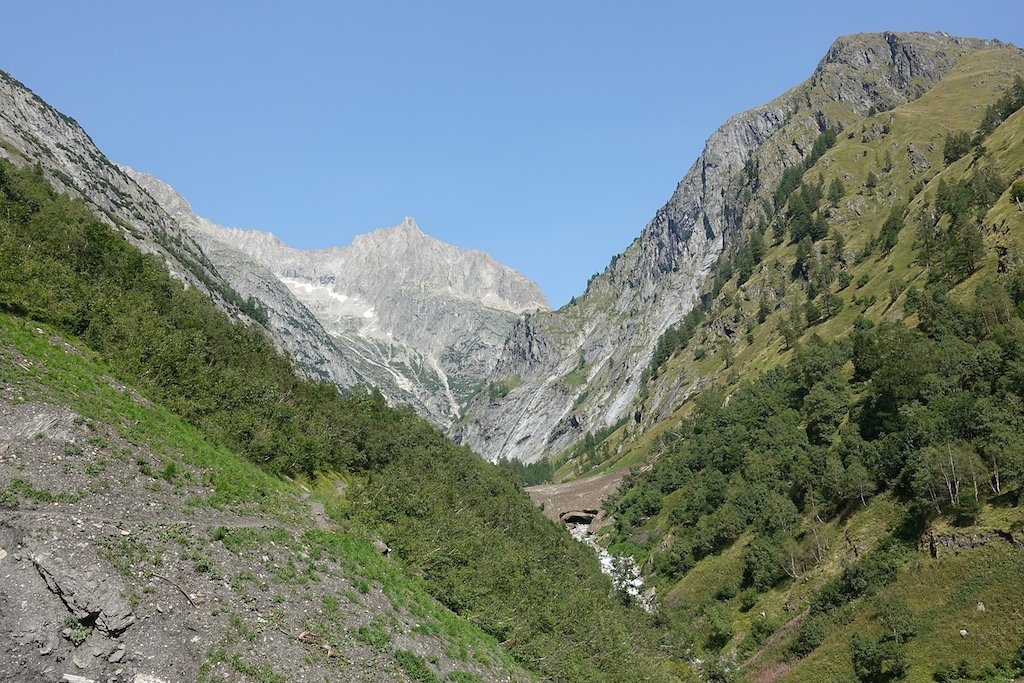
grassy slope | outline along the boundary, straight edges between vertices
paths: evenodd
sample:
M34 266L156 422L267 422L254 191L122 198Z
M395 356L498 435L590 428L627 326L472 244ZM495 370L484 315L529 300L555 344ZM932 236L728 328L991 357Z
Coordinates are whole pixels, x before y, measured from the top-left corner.
M285 592L294 600L308 600L310 582L340 591L324 597L324 603L338 606L328 610L313 600L301 609L303 624L284 621L277 625L296 632L308 628L337 647L368 640L366 634L351 626L348 614L374 609L377 637L374 648L396 659L375 674L390 679L400 678L402 646L428 634L441 642L440 651L452 653L465 672L488 671L489 677L529 679L494 638L456 615L431 598L423 581L411 574L401 562L385 560L371 545L371 530L346 523L333 529L317 528L302 495L304 486L269 474L229 450L211 443L195 428L118 381L100 357L83 345L56 341L55 331L42 324L0 313L0 383L13 403L44 403L69 407L97 435L108 429L111 437L130 445L125 448L110 447L111 438L91 437L97 452L84 464L93 484L73 492L50 490L51 481L33 481L31 461L12 467L10 485L0 493L4 508L30 512L39 502L75 502L88 512L92 495L114 494L134 476L145 480L144 490L181 499L185 522L173 526L184 531L180 541L197 561L204 556L208 567L223 547L253 564L237 574L225 569L222 578L237 586L247 585L270 546L282 548L290 561L296 560L298 573L279 572L271 586L250 586L249 590ZM227 664L233 676L261 671L266 681L289 671L250 657L239 634L263 636L265 622L240 625L257 600L239 591L221 609L236 615L218 636L218 646L207 650L200 678ZM172 572L167 549L124 547L117 550L129 586L139 577ZM153 461L127 479L106 480L107 469L127 458L130 447L140 449ZM229 529L211 537L205 520L226 518L262 520L260 527ZM372 590L381 590L391 605L383 609L362 596ZM180 580L199 587L212 569L199 569ZM340 571L341 582L333 580L320 556L327 556ZM412 634L398 616L402 612L413 615L418 625ZM360 660L355 668L370 671L378 664ZM346 675L341 659L324 661L342 668L335 675ZM58 514L55 503L48 504L47 514ZM162 508L174 503L152 502ZM299 555L308 558L304 568Z
M874 320L900 320L908 286L923 287L927 273L916 262L915 217L934 196L938 179L956 180L970 176L978 163L971 153L945 168L942 158L943 139L950 131L975 129L987 104L994 101L1024 65L1018 50L993 50L971 54L944 80L915 101L846 127L835 145L805 175L805 179L842 180L847 194L829 216L829 225L846 237L846 270L854 282L866 276L865 286L831 287L845 301L839 314L804 331L828 339L846 334L859 314ZM760 595L746 611L739 609L739 598L729 599L735 634L724 651L737 650L762 610L781 634L771 640L746 675L753 677L789 674L793 680L835 680L852 674L847 644L852 633L873 629L878 605L895 596L906 600L918 617L919 636L910 645L911 680L927 680L937 663L955 664L967 656L976 667L993 664L1021 641L1020 594L1024 567L1019 549L1003 543L931 559L921 555L900 571L895 582L859 607L850 622L836 629L819 649L792 669L784 653L812 591L850 559L851 542L865 549L899 523L899 506L886 495L828 525L821 531L830 541L830 556L811 572ZM664 385L679 381L716 384L727 392L791 358L776 327L790 307L803 301L802 289L787 276L796 252L788 240L770 247L759 269L739 288L734 278L724 289L714 313L686 349L669 359L656 381ZM697 604L719 600L739 565L746 540L742 538L720 554L707 557L675 584L660 587L667 603ZM976 273L954 289L953 296L967 297L979 281L996 273L995 246L1006 246L1019 263L1024 235L1024 216L1005 193L987 213L983 231L987 255ZM985 141L986 159L1010 182L1024 170L1024 111L1017 111ZM692 410L692 400L671 407L671 416L636 439L609 438L617 456L601 465L600 470L632 465L659 452L659 438ZM927 181L924 191L907 205L907 222L894 249L885 256L878 251L864 260L854 259L878 230L893 205L906 204L916 182ZM1019 509L983 508L980 528L1019 529L1024 516ZM774 299L776 308L761 325L755 321L761 290L786 283L784 296ZM722 320L734 317L739 334L731 341L722 333ZM929 169L912 171L911 149L927 158ZM727 369L720 349L730 344L735 360ZM1001 605L982 613L972 611L979 600ZM667 527L663 514L648 526L656 534ZM869 170L880 180L873 192L864 186ZM961 640L957 634L961 626L977 636ZM749 322L753 341L748 343L741 332ZM737 302L733 307L720 304L725 295ZM832 239L824 239L817 245L830 250ZM887 158L893 161L890 172L883 169ZM644 410L665 409L649 403Z

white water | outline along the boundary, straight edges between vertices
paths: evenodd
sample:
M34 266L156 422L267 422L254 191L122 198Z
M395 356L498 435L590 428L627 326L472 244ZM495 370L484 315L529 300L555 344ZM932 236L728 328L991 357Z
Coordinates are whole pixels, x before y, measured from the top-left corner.
M613 556L603 547L597 543L589 525L579 524L568 524L569 532L573 538L591 547L598 556L601 568L604 573L612 577L614 588L625 591L641 608L648 612L653 612L653 607L650 595L644 591L644 583L638 566L633 558Z

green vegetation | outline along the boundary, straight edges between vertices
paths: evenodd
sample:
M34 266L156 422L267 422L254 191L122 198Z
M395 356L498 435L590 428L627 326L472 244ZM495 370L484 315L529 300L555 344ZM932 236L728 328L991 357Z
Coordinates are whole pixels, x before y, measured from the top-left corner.
M950 164L962 158L971 148L971 135L965 131L957 131L947 134L943 147L943 158L946 164Z
M569 539L532 507L510 475L453 444L407 409L391 410L378 392L354 391L343 397L333 387L298 378L291 363L276 353L261 332L230 321L202 293L172 280L155 257L143 255L97 219L80 203L53 192L37 168L19 169L0 161L0 310L54 327L85 342L119 377L197 427L220 451L196 444L196 453L229 462L228 452L238 453L274 473L312 477L323 472L344 472L354 480L347 498L334 511L352 522L374 526L435 598L499 639L518 661L541 674L568 682L634 679L667 680L656 634L636 612L616 603L591 551ZM242 478L216 483L237 500L261 501L271 488ZM153 476L174 480L178 468L165 463ZM298 581L295 567L284 567L278 581ZM20 487L10 495L56 496Z
M499 400L507 396L509 392L521 385L523 381L517 376L489 384L487 387L488 398L492 402Z
M1024 487L1024 448L1021 444L1024 386L1012 379L1024 330L1020 272L1024 222L1024 149L1019 146L1022 117L1016 108L1022 62L1017 52L971 56L969 64L915 101L861 122L834 104L827 111L830 124L848 131L824 150L817 163L789 166L770 188L764 181L778 147L804 146L820 113L797 110L767 152L757 151L746 166L758 169L758 188L741 172L737 229L694 307L695 322L680 321L657 343L641 396L644 414L674 413L633 445L625 444L624 462L641 453L658 456L646 473L632 473L608 507L617 524L607 537L613 551L630 553L648 568L663 604L660 619L692 634L693 648L710 680L730 680L739 671L759 680L878 680L958 675L965 656L971 681L1024 671L1011 657L1024 640L1009 615L990 615L978 639L957 636L974 603L960 611L960 595L1018 594L1010 574L1018 564L1009 545L927 559L927 535L1017 533L1024 520L1019 498ZM675 383L702 387L679 406L664 397ZM770 242L751 269L746 246L770 232ZM974 106L995 99L987 131Z
M522 486L531 486L551 481L555 468L549 460L542 460L537 462L526 464L518 460L501 458L494 464L509 471Z
M850 337L829 344L814 338L798 346L790 363L737 390L726 405L720 394L707 393L699 399L696 413L663 441L664 453L647 474L633 478L608 508L617 520L614 541L624 545L646 528L651 536L639 551L650 555L659 580L678 580L709 556L723 553L743 539L742 562L733 578L740 586L762 591L797 580L829 561L827 542L836 522L866 506L872 497L887 491L901 503L904 516L889 538L835 575L809 597L811 617L790 648L795 655L805 656L821 644L835 613L892 582L919 542L921 530L941 518L952 524L972 524L984 504L1017 505L1024 486L1024 446L1019 437L1024 420L1024 383L1018 376L1024 357L1024 269L998 282L978 285L973 306L957 305L940 285L911 296L916 328L894 323L875 325L862 318ZM851 640L855 666L862 681L901 671L902 640ZM678 605L677 617L705 634L704 647L717 651L732 639L730 615L718 601L702 605Z

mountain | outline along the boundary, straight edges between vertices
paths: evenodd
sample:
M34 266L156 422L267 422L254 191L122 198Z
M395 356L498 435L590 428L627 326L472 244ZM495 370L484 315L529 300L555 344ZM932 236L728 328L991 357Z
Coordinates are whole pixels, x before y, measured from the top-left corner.
M792 106L777 132L735 168L731 225L716 263L698 286L696 303L658 337L640 374L629 420L573 445L557 459L559 477L630 467L617 494L603 504L611 521L601 532L609 551L631 555L657 593L661 617L691 636L692 656L706 680L790 681L1015 680L1024 672L1024 634L1017 624L1024 559L1020 553L1024 514L1024 385L1019 376L1024 346L1024 51L1006 44L922 34L844 36L835 43L808 81L786 95Z
M237 291L260 302L270 318L269 327L287 342L287 350L303 367L314 368L318 375L347 388L361 382L379 387L392 403L407 403L436 424L447 428L493 370L498 350L521 312L548 310L547 301L537 285L479 251L461 249L427 236L410 217L399 226L357 236L350 246L316 250L293 249L269 233L226 228L198 216L176 191L152 176L121 167L188 232Z
M347 248L307 251L291 249L268 234L226 229L194 214L184 198L156 178L109 161L75 121L52 108L12 77L0 72L0 156L21 164L39 164L49 181L60 189L85 200L104 221L120 230L141 250L160 255L172 275L212 295L234 316L265 326L276 346L294 359L306 374L346 387L365 384L379 387L392 403L408 403L439 426L450 426L493 369L496 352L521 312L549 308L537 285L480 252L455 248L425 235L409 220L397 229L362 236Z
M0 679L23 681L283 681L287 680L450 681L673 681L686 669L665 660L658 647L664 635L619 599L593 552L546 519L508 473L453 442L410 410L389 407L380 393L356 389L341 394L335 385L301 376L294 361L280 353L261 326L229 315L211 293L171 277L161 256L142 252L94 214L94 207L53 188L37 166L0 161L0 612Z
M108 160L79 125L74 120L51 107L10 75L0 70L0 156L17 164L37 164L53 186L85 201L101 220L121 231L129 241L144 252L157 254L174 277L211 294L225 310L244 317L250 312L249 302L240 299L218 274L194 240L144 191L117 166Z
M770 103L727 121L638 239L560 311L531 312L537 298L482 257L450 251L408 223L334 250L300 252L265 234L223 229L195 217L183 199L156 181L81 154L91 145L82 131L8 80L0 187L0 601L5 648L0 675L17 680L103 678L233 680L345 677L357 680L752 681L1017 680L1024 672L1024 554L1024 51L1002 43L931 34L881 34L840 37L806 81ZM337 392L338 377L363 380L366 364L343 363L346 353L401 336L401 348L434 349L410 319L423 312L452 326L454 301L498 311L509 330L497 358L474 345L448 370L423 412L470 403L450 431L488 456L541 462L500 468L372 391ZM594 472L605 475L540 490L549 519L592 520L587 539L636 562L606 560L621 577L640 567L652 615L603 575L593 553L532 507L512 474L544 472L562 480ZM288 344L316 367L299 378ZM502 336L473 318L466 329Z
M702 385L691 377L652 388L659 399L645 408L636 402L644 389L643 372L650 364L659 337L692 310L702 288L723 252L733 245L744 224L765 218L767 203L786 169L808 161L823 130L850 129L864 121L876 136L883 125L877 114L914 101L949 74L964 57L981 52L1017 51L997 41L965 39L941 34L881 34L852 35L836 40L808 80L769 103L731 118L708 139L703 152L632 245L589 283L586 292L558 311L522 318L504 346L490 384L499 390L481 393L466 410L465 418L453 430L455 437L491 459L508 457L531 462L559 452L585 436L636 418L649 427ZM929 165L941 136L921 146L895 152ZM736 336L738 331L732 325L721 330L728 339Z

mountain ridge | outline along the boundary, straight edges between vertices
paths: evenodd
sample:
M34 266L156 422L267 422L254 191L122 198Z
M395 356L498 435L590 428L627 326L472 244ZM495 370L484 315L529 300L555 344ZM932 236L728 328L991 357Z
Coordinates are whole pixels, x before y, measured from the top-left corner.
M731 117L709 138L702 153L634 242L589 283L586 291L565 308L521 321L504 347L492 381L516 385L502 397L481 392L454 430L454 436L491 459L508 457L530 462L558 452L586 436L629 418L641 390L640 373L650 362L657 338L692 309L700 289L743 221L761 212L757 202L770 199L765 188L775 188L785 169L803 162L823 129L839 128L918 96L950 71L962 56L978 50L1006 48L1005 43L922 33L881 33L848 35L837 39L807 80L768 103ZM681 400L695 388L691 385L668 388L669 402ZM760 191L754 191L744 174L748 160L755 164ZM850 87L868 81L872 87Z
M238 291L263 301L271 319L271 326L298 361L345 388L364 382L379 387L393 403L408 403L436 424L446 427L461 414L462 406L476 393L493 367L493 352L521 312L547 309L547 301L537 284L481 251L461 249L424 234L410 217L398 226L356 236L349 245L308 250L291 247L272 233L221 226L194 214L188 202L169 185L150 175L122 167L162 205L202 247Z

